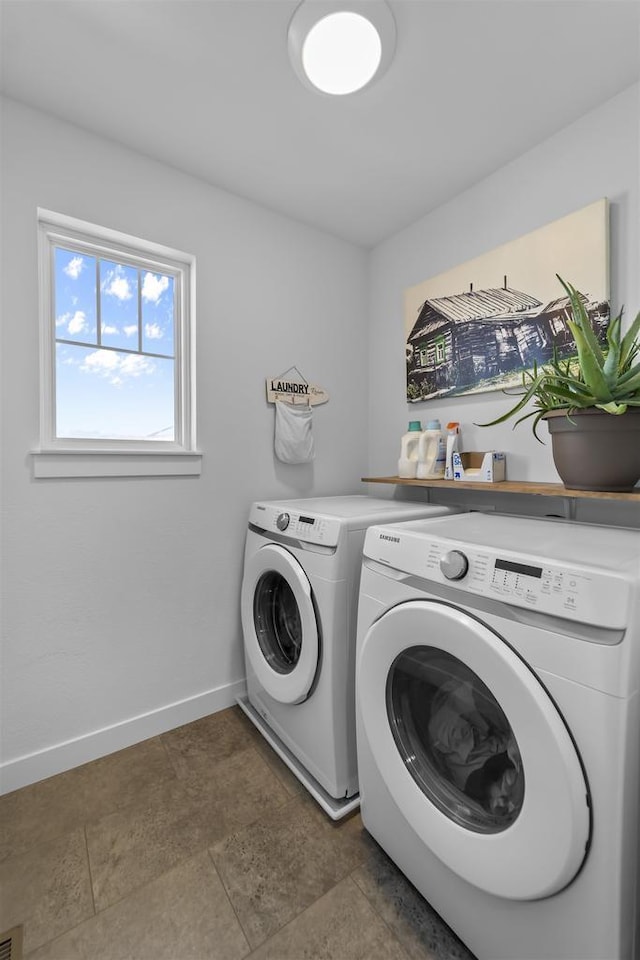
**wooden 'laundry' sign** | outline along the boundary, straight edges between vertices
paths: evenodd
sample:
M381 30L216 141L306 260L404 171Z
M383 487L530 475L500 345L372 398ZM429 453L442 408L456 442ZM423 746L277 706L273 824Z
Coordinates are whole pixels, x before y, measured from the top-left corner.
M267 378L266 383L267 401L271 403L282 401L293 404L298 403L304 403L313 406L329 401L329 394L322 387L306 382L294 381L277 377L275 378Z

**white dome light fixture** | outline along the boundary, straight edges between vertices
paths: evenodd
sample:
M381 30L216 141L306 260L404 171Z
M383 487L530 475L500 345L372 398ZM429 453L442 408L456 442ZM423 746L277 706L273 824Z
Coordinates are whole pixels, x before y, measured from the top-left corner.
M395 47L395 23L386 0L304 0L293 14L288 33L289 54L295 70L301 81L316 92L341 96L361 90L383 74L391 62Z

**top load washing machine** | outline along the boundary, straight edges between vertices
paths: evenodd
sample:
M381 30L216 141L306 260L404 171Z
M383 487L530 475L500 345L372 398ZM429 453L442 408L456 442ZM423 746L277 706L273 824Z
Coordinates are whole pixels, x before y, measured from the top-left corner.
M469 514L369 529L364 548L357 639L357 739L363 823L411 881L480 960L630 960L634 955L634 912L637 903L640 724L640 531L528 518Z
M337 819L359 805L355 736L355 652L356 618L362 546L366 530L372 523L391 523L417 517L434 517L452 512L447 507L355 496L254 503L251 508L246 542L241 607L247 680L247 698L239 698L239 704L304 785L332 818Z

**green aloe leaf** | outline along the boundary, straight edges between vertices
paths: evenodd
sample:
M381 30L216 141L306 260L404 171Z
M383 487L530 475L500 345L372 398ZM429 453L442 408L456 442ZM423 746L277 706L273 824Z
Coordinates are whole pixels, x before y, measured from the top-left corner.
M521 399L507 412L494 420L484 424L473 424L479 426L491 426L505 421L522 409L526 404L536 393L541 381L545 377L542 375L535 380L521 397Z
M640 311L631 325L631 326L622 339L620 361L621 365L625 364L630 356L635 355L640 348L639 344L635 343L635 339L640 331Z
M556 276L568 294L571 304L574 317L574 321L580 328L591 349L592 353L599 361L602 368L604 361L602 350L593 330L590 319L583 302L577 290L570 283L566 283L557 273Z
M633 393L640 390L640 365L638 365L631 371L629 371L630 376L621 378L618 382L615 392L618 396L621 394Z
M619 315L611 322L607 331L607 339L609 347L604 364L603 372L610 387L615 385L619 374L619 365L621 349L620 334L620 328L621 320Z
M585 383L589 386L593 394L605 402L612 399L608 384L604 375L601 361L602 351L599 358L592 350L591 345L578 326L572 321L567 321L572 333L577 347L580 364Z
M617 403L613 401L606 404L597 403L595 406L600 409L608 413L615 415L620 415L626 412L627 408L627 403Z
M518 399L507 412L482 426L496 425L516 416L514 427L531 418L534 437L542 443L537 431L540 421L550 411L564 410L569 418L572 411L597 408L618 417L630 408L640 408L640 312L636 317L627 333L622 337L622 311L609 322L606 336L607 342L604 350L593 329L584 301L576 288L557 275L568 296L571 307L571 317L567 319L568 327L574 339L576 354L562 359L555 348L550 359L541 367L534 363L532 370L521 372L521 383L519 387L502 391L508 396ZM526 408L529 401L533 401L532 407Z

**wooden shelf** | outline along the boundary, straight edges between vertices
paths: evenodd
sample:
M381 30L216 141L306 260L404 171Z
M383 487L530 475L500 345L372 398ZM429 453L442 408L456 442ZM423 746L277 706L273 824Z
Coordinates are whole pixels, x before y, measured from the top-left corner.
M362 482L391 484L443 489L476 490L491 493L506 493L527 495L559 497L573 499L587 499L591 498L635 502L640 506L640 488L631 492L595 491L570 489L561 484L528 482L524 481L508 481L489 483L466 481L405 479L395 476L362 478Z

